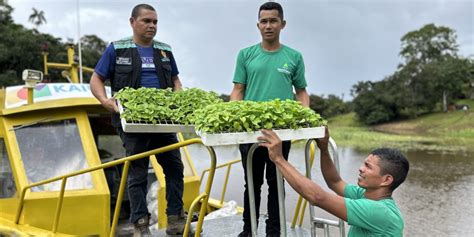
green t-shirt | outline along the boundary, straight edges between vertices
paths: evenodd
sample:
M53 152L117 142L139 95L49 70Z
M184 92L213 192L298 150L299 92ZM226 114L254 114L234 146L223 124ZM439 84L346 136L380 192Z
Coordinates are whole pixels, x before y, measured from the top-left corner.
M344 190L345 201L347 212L347 221L349 225L351 225L348 235L350 237L390 236L403 236L404 221L399 209L392 198L389 198L376 201L364 198L365 191L366 190L358 186L347 184Z
M262 49L260 43L243 49L239 53L237 59L233 82L246 85L244 96L244 100L259 101L266 101L278 98L283 100L288 99L294 99L293 87L300 89L306 88L307 84L305 78L305 69L302 56L299 52L284 45L281 45L280 49L273 52L269 52Z

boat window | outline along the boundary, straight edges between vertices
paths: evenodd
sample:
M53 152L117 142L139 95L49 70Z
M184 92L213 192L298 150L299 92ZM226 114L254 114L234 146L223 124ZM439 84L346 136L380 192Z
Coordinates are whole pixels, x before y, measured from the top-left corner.
M126 153L123 147L122 142L120 138L117 134L115 128L112 127L110 120L110 115L96 114L89 115L89 119L91 123L91 126L98 149L99 155L102 163L109 162L121 158L126 157ZM193 174L191 166L186 158L186 155L183 149L180 149L182 159L184 167L184 176L192 176ZM154 173L150 162L150 169L149 173ZM121 165L119 168L122 169ZM106 174L107 176L107 169Z
M97 146L100 158L102 163L105 163L117 159L122 158L126 156L125 150L122 145L121 139L116 133L115 128L111 125L110 118L110 114L91 114L89 117L90 122L95 141Z
M125 150L122 145L121 138L117 135L105 135L99 134L97 140L97 144L100 157L103 163L115 160L116 159L122 158L126 156L125 151Z
M75 119L68 119L55 121L41 122L28 126L19 126L14 129L17 139L26 174L30 183L38 182L84 169L88 167L77 124ZM90 173L86 173L78 176L74 176L67 179L66 190L89 189L93 187L92 180ZM59 191L61 186L61 181L57 181L39 186L33 187L31 191Z
M10 198L14 196L16 192L16 188L14 179L13 178L12 171L9 160L5 145L4 140L3 138L0 138L0 198Z

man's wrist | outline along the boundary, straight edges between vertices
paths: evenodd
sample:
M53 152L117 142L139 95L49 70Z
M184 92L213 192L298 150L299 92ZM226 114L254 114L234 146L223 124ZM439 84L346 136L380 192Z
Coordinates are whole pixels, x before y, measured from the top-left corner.
M280 163L285 160L283 156L284 155L276 155L274 158L274 163Z
M98 99L99 101L102 105L107 104L108 100L110 99L106 97L102 97Z

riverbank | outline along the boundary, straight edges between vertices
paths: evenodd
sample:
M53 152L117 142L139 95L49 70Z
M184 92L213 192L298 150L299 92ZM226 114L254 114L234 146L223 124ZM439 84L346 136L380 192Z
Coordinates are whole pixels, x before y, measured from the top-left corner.
M331 135L336 141L339 146L348 146L360 150L368 151L378 147L395 147L405 151L416 150L422 150L455 153L465 153L474 154L474 122L474 109L471 105L471 110L463 111L455 111L446 113L440 112L427 115L414 119L388 123L374 126L367 126L357 121L354 112L329 119L329 124Z

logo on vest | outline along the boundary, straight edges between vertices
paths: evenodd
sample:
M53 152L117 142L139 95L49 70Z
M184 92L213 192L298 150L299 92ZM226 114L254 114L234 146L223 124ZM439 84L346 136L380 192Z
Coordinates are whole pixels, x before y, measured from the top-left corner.
M162 50L160 50L162 57L161 61L164 62L169 62L170 60L167 56L166 52Z
M116 57L116 64L121 65L132 65L132 61L131 58L121 57Z

